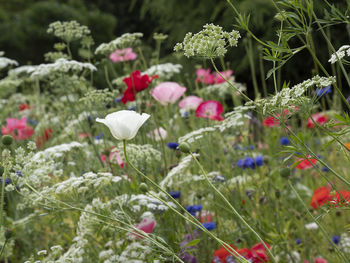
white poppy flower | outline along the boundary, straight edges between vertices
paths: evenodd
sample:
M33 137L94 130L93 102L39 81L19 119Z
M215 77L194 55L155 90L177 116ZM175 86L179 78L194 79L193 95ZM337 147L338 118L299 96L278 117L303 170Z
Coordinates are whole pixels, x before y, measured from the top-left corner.
M144 113L140 114L134 111L126 110L122 110L120 111L109 114L103 119L97 118L96 121L105 124L110 130L114 138L121 140L128 140L133 139L136 135L139 129L151 115Z

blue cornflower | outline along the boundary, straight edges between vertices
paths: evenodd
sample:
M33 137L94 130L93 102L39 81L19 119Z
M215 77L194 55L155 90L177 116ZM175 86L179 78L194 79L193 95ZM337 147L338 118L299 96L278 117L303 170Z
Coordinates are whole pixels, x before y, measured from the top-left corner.
M136 111L136 107L134 106L130 106L128 109L128 110L135 111Z
M193 206L189 205L191 206L186 206L186 210L191 214L194 216L195 216L196 212L200 212L202 209L202 205L191 205Z
M225 177L221 175L217 175L214 179L216 181L221 182L225 182L226 178Z
M334 244L338 244L340 241L340 236L338 235L334 235L332 238L332 240Z
M243 168L248 168L255 169L255 162L253 158L249 157L245 157L243 161Z
M241 168L243 168L243 159L239 159L237 162L237 166Z
M301 241L298 237L296 240L296 244L298 245L301 244Z
M12 182L10 178L6 178L5 181L5 186L6 186L10 184L12 183L10 182ZM0 184L2 184L3 180L1 178L0 180Z
M168 148L176 150L174 149L178 149L177 148L179 145L179 143L173 142L169 142L167 146L168 146Z
M202 227L204 227L208 230L212 230L216 228L216 223L212 222L209 222L201 224L204 226Z
M102 139L104 136L103 132L102 132L94 137L96 138L94 139L98 140Z
M17 171L15 172L17 176L22 177L22 172L21 171Z
M255 161L256 166L261 166L265 163L264 162L263 156L259 155L260 156L255 157L254 161Z
M280 140L280 144L283 145L289 145L290 143L289 139L287 138L289 137L282 137Z
M183 112L181 115L181 117L186 118L190 117L189 116L189 112L185 111L187 112Z
M322 167L322 171L327 172L330 170L326 167Z
M320 97L324 95L332 92L332 86L329 86L325 87L316 89L316 93L318 97Z
M27 122L32 125L35 126L39 123L35 120L29 119L28 120Z
M180 198L181 194L181 192L179 191L170 191L169 194L175 199Z
M121 101L122 96L117 97L114 101L114 103L120 103Z

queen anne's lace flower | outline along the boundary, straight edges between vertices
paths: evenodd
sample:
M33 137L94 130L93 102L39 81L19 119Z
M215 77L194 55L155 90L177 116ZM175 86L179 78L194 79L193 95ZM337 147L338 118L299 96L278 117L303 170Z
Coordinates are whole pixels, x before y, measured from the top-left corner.
M346 56L350 56L350 45L343 45L343 46L339 48L337 52L331 55L331 58L327 61L333 64Z
M222 30L222 27L211 24L205 24L203 30L198 33L193 35L191 32L187 33L182 43L177 43L174 49L175 51L179 51L183 50L186 57L198 56L199 57L210 58L221 57L225 55L227 51L228 46L232 47L237 45L240 35L238 31L234 30L231 32L226 32Z
M90 34L90 31L87 26L81 25L76 21L72 21L66 22L57 21L55 22L50 24L47 33L51 33L55 35L57 37L65 41L65 42L69 42L73 41L78 40Z
M0 69L2 69L12 65L17 66L18 66L18 62L14 60L4 57L1 57L0 55Z
M96 54L108 55L117 49L121 49L134 46L136 44L140 42L140 38L142 38L144 34L140 33L126 33L121 36L108 43L103 43L96 48L95 53Z

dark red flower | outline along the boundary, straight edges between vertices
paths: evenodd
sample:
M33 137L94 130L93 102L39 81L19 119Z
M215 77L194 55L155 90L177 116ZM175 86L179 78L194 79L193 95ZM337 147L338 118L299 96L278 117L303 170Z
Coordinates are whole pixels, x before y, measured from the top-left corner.
M226 250L222 245L218 250L214 251L214 258L217 257L221 260L221 262L225 263L226 262L226 258L230 256L232 254ZM232 244L229 246L233 249L230 251L234 252L235 248L236 249L234 245Z
M149 85L154 78L158 78L158 76L157 75L150 77L146 74L141 76L141 72L139 70L135 70L137 71L132 72L130 76L123 79L123 82L127 85L127 89L124 91L123 96L121 100L124 104L129 101L135 101L135 95L136 93L141 91L147 89Z
M21 103L23 104L20 104L19 109L19 111L23 111L29 109L31 109L31 106L25 103Z
M37 136L36 139L36 143L37 149L38 149L50 139L53 132L51 128L47 128L49 129L45 129L44 134L41 136Z

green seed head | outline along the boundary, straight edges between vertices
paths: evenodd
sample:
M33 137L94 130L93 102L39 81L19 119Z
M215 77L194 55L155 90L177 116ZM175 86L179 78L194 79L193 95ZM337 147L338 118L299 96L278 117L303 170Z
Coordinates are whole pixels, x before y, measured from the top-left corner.
M189 153L191 152L190 147L190 145L188 143L184 142L182 143L178 146L178 148L179 150L184 153Z
M148 191L148 187L145 183L141 183L139 187L139 189L143 192L147 192Z
M10 146L11 145L13 141L13 137L9 135L5 135L3 136L2 137L2 143L7 146Z
M289 168L281 168L280 171L280 175L285 178L289 177L291 174L291 169Z

